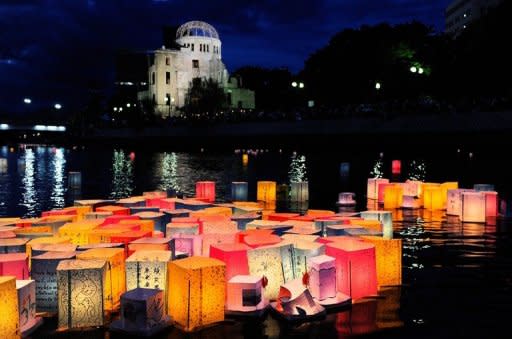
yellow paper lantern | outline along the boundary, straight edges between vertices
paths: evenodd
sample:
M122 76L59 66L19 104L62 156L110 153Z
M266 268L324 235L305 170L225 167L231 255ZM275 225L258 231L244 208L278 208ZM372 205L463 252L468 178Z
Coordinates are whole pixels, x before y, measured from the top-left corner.
M203 257L191 257L169 262L169 274L172 278L169 284L169 296L168 303L169 313L177 325L187 331L193 331L205 326L224 320L225 296L226 283L225 280L225 264L221 261L216 259Z
M258 181L257 184L257 201L271 202L276 201L276 182L274 181Z
M102 260L62 260L57 267L58 295L58 326L61 330L86 327L101 326L105 324L105 318L103 302L104 300L104 284L106 276L106 261Z
M103 222L102 220L84 220L84 221L72 223L68 223L63 226L59 229L59 236L64 237L69 237L72 243L76 245L84 245L89 243L89 234L99 227Z
M126 287L125 278L125 273L124 250L117 248L105 248L103 249L90 249L76 255L77 259L86 260L104 260L107 262L106 269L106 276L104 282L104 308L107 310L116 310L119 306L121 294L125 292Z
M402 205L403 193L403 188L399 185L389 185L391 186L386 186L384 190L384 208L387 209L393 209L400 208Z
M389 179L379 178L369 178L367 184L367 199L377 200L378 198L378 190L379 184L384 184L389 183Z
M440 185L429 185L424 187L423 194L423 204L425 209L436 210L441 210L445 208L446 200L443 196L444 192Z
M110 243L112 237L130 231L129 229L115 228L108 228L104 229L95 229L94 232L89 233L88 239L89 238L88 244Z
M1 312L0 321L0 334L3 338L8 339L20 338L19 325L18 300L16 286L16 278L12 276L0 276L0 308Z
M149 219L141 220L143 219L137 220L131 220L125 219L127 220L120 220L119 224L122 225L127 225L125 224L133 225L135 224L140 226L140 230L143 231L148 231L153 232L155 223L154 220Z
M40 237L42 238L37 238L33 239L26 243L26 252L28 256L29 262L30 263L32 255L32 245L39 244L69 244L71 240L69 237Z
M203 209L198 211L194 211L190 213L190 217L195 217L200 218L204 216L213 216L211 215L220 216L231 217L232 213L232 208L228 207L221 207L215 206L217 207L211 207Z
M374 236L360 236L365 241L375 245L375 249L377 272L377 280L379 288L383 286L388 286L401 285L402 281L402 239L386 239Z

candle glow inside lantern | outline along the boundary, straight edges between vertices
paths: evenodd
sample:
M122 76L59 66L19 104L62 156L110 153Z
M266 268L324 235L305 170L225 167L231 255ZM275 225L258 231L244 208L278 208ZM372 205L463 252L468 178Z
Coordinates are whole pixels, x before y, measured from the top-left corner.
M355 197L355 193L351 192L340 192L338 196L338 200L337 205L344 206L352 206L356 204Z
M446 200L443 195L444 192L440 185L429 185L424 187L423 193L424 207L425 209L434 210L440 210L444 208L444 204Z
M392 174L397 175L399 175L401 172L401 161L399 160L392 160Z
M248 250L247 253L249 272L251 276L261 277L266 276L268 283L264 290L264 296L269 300L276 299L281 285L285 282L283 264L281 256L281 249L278 247L263 247L265 248L260 248Z
M392 211L361 211L361 217L365 220L374 220L379 221L382 225L382 229L383 237L389 239L393 238L393 230ZM365 224L359 221L354 221L350 224L362 225L364 228ZM379 231L381 229L370 228Z
M36 288L36 284L34 280L17 280L16 285L18 300L19 322L20 330L22 337L24 337L30 334L38 328L42 323L42 317L36 317L36 298L35 294Z
M386 186L384 190L384 208L387 209L396 209L401 207L402 206L403 194L403 190L401 186L399 185L394 185L390 186Z
M367 188L367 199L377 200L378 198L378 190L379 184L384 184L389 183L389 179L379 178L370 178L368 179Z
M8 254L0 254L0 276L15 276L19 280L29 279L28 255L24 253L10 253Z
M198 181L200 182L196 182L196 199L211 203L215 202L215 182L213 181Z
M210 252L210 257L220 260L226 264L226 280L228 281L235 276L240 275L248 275L249 273L248 261L247 256L247 251L251 248L245 244L237 243L232 244L219 244L211 245Z
M291 188L290 193L290 200L293 202L298 202L309 201L309 186L307 181L305 182L293 182L290 184Z
M447 192L447 209L446 214L449 215L455 215L461 217L462 213L462 193L465 192L474 192L474 190L466 189L449 189Z
M325 255L321 255L313 257L307 259L307 264L310 278L309 283L309 288L313 297L318 300L324 300L328 298L335 298L337 293L336 284L336 275L335 258Z
M258 181L257 184L257 200L259 201L270 202L275 202L276 200L276 196L277 192L276 183L275 181Z
M170 318L165 313L165 305L166 303L163 291L157 289L137 288L124 293L121 297L121 319L114 321L109 328L114 331L118 330L131 335L147 337L151 336L169 326Z
M169 293L168 306L170 314L177 325L187 331L193 331L202 327L224 320L225 298L226 293L225 272L225 264L221 261L216 259L203 257L192 257L173 261L169 263L169 274L172 278L172 283L169 284Z
M107 263L103 260L63 260L57 265L58 297L58 327L63 330L67 329L88 327L101 326L105 325L104 305L103 307L104 296L106 267Z
M336 262L337 287L338 291L350 296L354 300L367 296L377 295L377 277L376 268L375 245L356 240L345 239L326 244L326 255L334 257Z
M380 237L370 236L361 236L362 240L375 245L375 249L377 272L377 279L379 287L386 286L394 286L402 284L402 239L384 239Z
M116 310L119 306L121 294L125 292L126 287L125 274L125 253L123 249L113 248L105 248L103 249L91 249L77 254L76 258L82 260L103 260L107 261L104 284L104 310Z
M485 223L486 219L486 197L484 193L480 192L462 192L462 214L461 221L464 222Z
M234 201L247 201L248 199L248 183L246 182L232 182L231 187L231 200Z
M162 289L167 297L168 281L168 264L171 260L173 254L169 251L138 251L129 256L125 263L126 271L126 289L129 291L138 288Z
M20 338L19 325L19 321L18 302L16 286L16 278L12 276L0 276L0 308L2 316L0 318L0 333L4 338L9 339Z
M268 304L268 300L265 299L263 295L262 277L247 275L235 275L227 282L227 290L226 311L237 312L257 312L265 309Z

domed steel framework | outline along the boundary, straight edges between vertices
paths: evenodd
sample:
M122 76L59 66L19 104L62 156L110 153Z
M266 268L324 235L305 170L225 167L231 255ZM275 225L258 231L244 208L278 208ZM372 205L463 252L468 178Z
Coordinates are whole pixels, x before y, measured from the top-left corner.
M208 37L212 38L219 39L218 33L214 27L207 23L202 21L190 21L180 26L177 31L176 35L176 39L179 39L183 37L195 36L200 37Z

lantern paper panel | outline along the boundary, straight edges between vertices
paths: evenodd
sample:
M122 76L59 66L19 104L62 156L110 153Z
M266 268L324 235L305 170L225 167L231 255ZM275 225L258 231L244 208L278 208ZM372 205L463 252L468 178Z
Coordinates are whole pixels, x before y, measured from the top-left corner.
M33 244L31 247L32 253L32 257L37 256L43 254L47 252L72 252L77 250L77 245L71 244Z
M483 194L485 195L486 201L486 217L497 217L498 215L498 196L497 192L484 191Z
M229 280L227 285L226 311L245 312L255 312L263 309L268 305L268 301L264 297L264 290L262 284L262 277L247 275L236 275Z
M202 256L210 256L210 248L212 245L225 244L234 244L236 241L236 233L210 233L206 234L202 234Z
M8 254L0 254L0 276L14 276L20 280L29 279L29 271L28 258L27 254L23 253L10 253Z
M107 262L103 260L62 260L57 267L58 293L58 325L59 329L67 329L100 326L105 325L105 318L103 310L104 292L104 286Z
M128 291L137 288L145 288L167 290L168 280L168 262L170 262L173 254L169 251L137 251L130 256L126 261L125 265L126 269L126 287Z
M13 238L11 239L0 239L0 253L25 253L26 251L26 243L30 240L26 238Z
M231 187L231 200L234 201L247 201L248 199L248 183L246 182L232 182Z
M461 221L466 222L485 223L486 219L486 197L484 193L480 192L462 192L462 214Z
M377 200L378 198L378 185L380 184L389 183L389 179L379 178L370 178L368 179L367 188L367 199Z
M257 200L259 201L270 202L275 202L276 200L277 189L276 188L276 182L274 181L258 181L257 184Z
M248 261L247 256L247 251L251 248L245 244L237 243L232 244L220 244L212 245L210 249L210 257L220 260L226 264L226 281L228 281L235 276L240 275L248 275L249 273Z
M166 301L163 291L157 289L137 288L124 293L121 297L121 318L113 322L110 327L112 331L119 330L131 335L148 337L169 326L170 318L166 315L165 308Z
M377 271L377 279L379 287L386 286L394 286L402 284L402 239L385 239L373 236L361 236L362 240L371 243L375 246L375 251Z
M202 235L180 234L176 234L171 237L174 242L174 247L176 252L185 253L188 257L195 256L202 256Z
M404 195L403 197L402 206L400 207L407 209L417 209L421 208L421 198L420 200L418 196L407 195Z
M207 325L215 323L224 320L225 298L226 291L225 270L225 264L217 259L201 257L191 257L184 259L176 260L169 263L169 274L172 278L172 283L169 284L169 292L168 307L171 316L178 326L182 327L186 331L193 331Z
M447 209L447 205L448 191L454 189L458 189L458 182L445 182L440 185L442 192L443 205L443 209Z
M325 245L320 243L315 242L311 242L304 240L300 240L293 243L293 252L294 258L293 262L294 268L294 274L295 278L302 278L303 276L308 270L307 262L309 258L316 257L325 254Z
M128 246L129 252L130 254L136 251L143 250L163 250L165 251L170 250L170 244L171 238L161 238L143 237L145 238L140 238L131 242Z
M462 193L465 192L474 192L474 190L466 189L449 189L447 192L447 209L446 214L449 215L455 215L461 217L462 211Z
M318 300L322 300L336 297L337 292L336 285L336 275L335 258L325 255L320 255L318 256L307 258L307 263L309 274L309 288L313 297Z
M72 243L76 245L83 245L89 243L89 234L92 232L102 224L102 220L88 220L74 223L68 223L63 226L59 229L59 237L69 237Z
M337 204L343 206L351 206L356 204L355 197L355 193L351 192L341 192L340 194L339 192Z
M387 209L396 209L401 207L402 205L403 194L403 190L401 186L397 185L391 185L393 186L389 186L385 187L384 192L384 208Z
M282 240L280 237L274 234L257 234L253 235L248 235L244 237L243 238L243 243L247 245L252 248L255 248L265 246L269 246L279 244Z
M20 331L23 337L31 333L38 327L42 324L42 318L36 316L36 298L35 294L36 290L36 282L33 280L17 280L16 283L18 301L19 321Z
M199 181L201 182L196 182L196 199L208 202L214 202L216 193L215 192L215 182L213 181Z
M330 243L326 245L326 255L336 258L336 265L337 285L338 291L350 296L353 300L377 294L377 279L376 268L375 245L355 240L348 240L344 240Z
M283 241L287 241L293 243L301 241L314 242L316 242L320 237L321 236L313 235L308 235L296 234L286 233L281 237Z
M76 258L82 260L104 260L107 262L105 275L104 287L105 285L104 296L104 308L107 310L114 310L118 308L121 296L125 291L126 287L125 276L125 253L123 249L111 248L106 248L102 249L91 249L77 254Z
M440 210L444 208L444 202L447 200L443 196L443 191L440 185L432 186L434 185L429 185L424 187L423 194L423 202L424 208L432 210Z
M399 175L401 172L401 161L399 160L392 160L392 174L397 175Z
M360 213L362 218L365 220L375 220L379 221L382 225L382 229L383 237L389 239L393 238L393 228L392 211L364 211ZM364 227L364 223L356 221L350 222L353 224L360 225ZM373 228L375 231L381 231L378 229Z
M278 247L269 247L265 248L260 248L248 250L247 252L249 271L251 276L261 277L266 276L268 283L264 290L264 297L269 300L273 300L277 298L281 284L284 284L285 280L283 273L283 265L281 257L281 249Z
M0 334L7 339L11 339L20 338L18 303L16 284L16 278L12 276L0 276L0 308L1 312L0 323Z
M307 181L305 182L293 182L289 185L291 186L290 193L290 200L293 202L308 201L309 199L309 186Z
M57 294L57 266L61 260L67 260L75 258L76 254L75 252L50 252L35 256L32 257L32 265L31 276L36 282L36 307L38 312L57 312L58 303Z

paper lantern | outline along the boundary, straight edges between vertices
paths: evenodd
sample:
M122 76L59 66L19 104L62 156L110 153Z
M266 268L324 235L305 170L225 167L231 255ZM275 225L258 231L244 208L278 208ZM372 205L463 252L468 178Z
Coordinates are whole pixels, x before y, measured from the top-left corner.
M337 205L342 206L352 206L356 204L356 203L355 199L354 201L355 193L349 192L341 192L340 194L339 192L338 198Z
M177 260L169 263L169 274L172 278L172 283L169 284L169 293L168 306L170 314L177 325L187 331L192 331L224 320L225 296L226 283L225 276L225 264L221 261L216 259L201 257L191 257L185 259Z
M263 210L264 206L264 202L250 202L234 201L233 204L233 213L234 215L251 213L255 213L260 214Z
M237 226L238 230L246 230L247 224L255 220L260 220L261 216L257 214L253 213L248 213L244 214L232 215L231 220L237 223Z
M286 233L281 236L282 240L293 243L300 241L316 242L320 237L316 235L310 235L294 234Z
M199 211L194 211L190 213L190 217L194 217L204 219L202 218L217 217L225 217L230 218L232 214L232 209L229 207L221 207L217 206L215 207L210 207L203 209Z
M116 202L115 200L107 199L89 199L85 200L74 200L74 205L77 206L90 206L94 209L101 206L110 205L114 204Z
M86 220L105 219L108 217L113 215L113 213L111 212L88 212L90 213L86 213L84 217Z
M128 208L133 207L141 207L145 206L146 202L146 201L145 197L141 196L136 196L138 197L132 197L121 199L116 203L124 207Z
M5 338L11 339L20 338L18 303L16 284L16 278L11 276L0 276L0 308L1 312L0 323L0 334Z
M208 233L202 235L202 256L209 256L210 250L211 245L225 244L234 244L236 241L236 233L228 232L230 233Z
M161 211L169 217L170 217L171 221L175 218L185 217L189 217L189 216L192 211L193 210L183 209L176 209L174 210L163 210Z
M26 337L37 329L42 323L42 318L36 316L36 297L35 293L36 289L36 284L34 280L17 280L16 285L18 300L19 324L22 337Z
M68 175L68 187L72 189L81 189L82 183L82 177L81 172L69 172Z
M36 282L36 307L38 312L44 311L49 312L57 312L58 301L57 296L57 266L61 260L71 259L75 258L76 252L48 252L34 257L32 257L31 266L31 276Z
M148 192L143 192L143 196L145 199L152 198L163 198L161 199L167 198L167 192L165 191L146 191Z
M350 163L348 162L344 162L340 163L340 176L343 177L348 177L350 172Z
M354 300L367 296L377 295L377 279L376 268L375 245L355 240L344 240L326 244L326 255L334 257L336 261L337 287L338 291L350 296Z
M113 215L106 217L101 225L102 226L104 226L112 224L116 224L127 221L131 224L140 220L140 217L135 215L122 215L124 214L117 215L113 214Z
M383 286L394 286L402 284L402 239L384 239L380 237L370 236L361 236L362 240L375 245L375 250L377 273L377 280L379 288Z
M279 236L272 234L269 234L265 235L249 235L245 237L244 236L243 242L247 245L252 248L255 248L265 246L275 245L281 242L282 240Z
M466 222L485 223L486 219L486 196L481 192L462 192L462 212L461 221Z
M401 161L399 160L392 160L392 174L397 175L399 175L401 172Z
M123 234L130 231L129 229L115 228L109 228L103 229L99 228L94 230L94 232L91 232L88 237L89 239L88 244L108 243L112 242L112 237Z
M360 230L364 230L364 226L354 225L340 224L342 225L328 225L326 231L326 233L327 237L340 236L351 236L348 232L348 230L356 229Z
M494 191L495 189L493 184L474 184L473 189L476 191Z
M130 215L130 209L127 207L112 205L109 205L105 206L97 207L95 211L100 212L112 212L114 216L115 215Z
M165 306L166 302L163 292L157 289L138 288L127 292L121 296L121 319L114 321L109 328L114 331L121 331L130 335L147 337L152 336L169 326L170 319L165 313Z
M169 251L137 251L130 256L126 261L126 290L132 290L138 288L144 288L159 289L164 291L164 296L167 296L169 275L168 274L168 262L170 262L172 258L172 253Z
M396 209L401 207L402 206L402 202L403 190L401 186L397 185L392 185L394 186L386 186L384 190L384 208L387 209Z
M486 217L497 217L498 215L498 196L497 192L483 191L484 196L485 194L486 202Z
M267 216L267 220L272 221L277 221L281 222L282 221L286 221L292 219L292 218L300 216L300 214L296 213L272 213Z
M172 237L174 244L176 252L186 253L185 254L190 257L193 256L198 256L202 255L202 235L180 234L174 234Z
M115 242L117 243L104 243L92 244L82 245L78 246L77 250L75 251L79 252L83 252L92 249L100 249L111 248L124 249L124 244L120 242Z
M103 260L63 260L57 265L58 297L58 327L62 330L67 329L100 326L105 325L104 307L103 307L106 271L106 262Z
M231 187L231 200L234 201L247 201L248 199L248 183L246 182L232 182Z
M31 245L32 257L37 256L43 254L47 252L71 252L76 251L77 247L77 245L71 244L33 244Z
M447 200L443 198L443 191L441 186L434 186L431 185L424 187L423 193L423 197L424 203L423 201L424 208L432 210L440 210L444 208L444 202Z
M449 215L455 215L461 217L462 211L462 193L465 192L474 192L474 190L466 189L449 189L447 192L447 209L446 214Z
M262 277L258 277L249 275L237 275L229 279L227 285L226 312L231 312L254 313L258 314L267 307L268 303L263 294Z
M443 205L443 209L445 209L447 208L447 204L448 190L454 189L458 189L458 182L443 182L445 183L441 183L440 188L441 186L442 193Z
M235 276L240 275L245 275L249 274L249 271L247 255L247 250L251 248L245 244L237 243L231 244L216 244L211 246L210 251L210 257L220 260L226 264L226 280L229 280Z
M325 253L325 245L317 242L312 242L305 240L295 240L293 243L293 258L294 274L295 278L302 278L304 274L308 271L307 260L310 258L322 255Z
M382 226L382 229L376 228L372 228L371 225L367 225L363 222L354 221L350 224L360 225L364 227L367 226L371 229L378 231L382 231L384 237L389 239L393 238L393 230L392 211L364 211L360 213L360 214L363 219L368 220L376 220L380 222Z
M155 230L154 224L154 220L146 219L142 220L142 219L135 220L125 219L127 220L123 219L121 221L120 219L118 224L121 226L126 225L138 225L141 231L152 232Z
M231 221L230 217L219 216L221 217L201 217L202 224L202 228L200 224L200 233L208 234L209 233L236 233L238 230L237 224L235 222Z
M143 237L145 238L140 238L131 242L128 246L129 252L130 254L136 251L143 250L161 250L166 251L170 250L170 244L171 238L159 238Z
M163 213L155 212L141 212L136 214L142 220L150 220L154 222L154 230L156 231L160 231L165 233L166 229L166 219L164 214Z
M367 188L367 199L377 200L378 198L378 192L379 184L382 184L389 183L389 179L379 178L370 178L368 179Z
M30 240L26 238L13 238L11 239L0 239L0 253L25 253L26 251L26 243Z
M290 200L293 202L297 202L308 201L309 199L309 191L308 186L309 188L308 182L293 182L289 185L291 186L290 195Z
M27 254L23 253L9 253L7 254L0 254L0 276L15 276L16 279L23 280L29 278L29 271L28 258Z
M83 245L89 243L89 234L92 232L102 224L102 220L88 220L74 223L68 223L61 227L60 228L58 233L60 237L69 237L72 243L78 245Z
M307 259L307 263L309 274L309 288L313 297L318 300L324 300L328 298L335 298L337 293L336 286L336 277L335 258L325 255L319 255Z
M276 201L276 182L274 181L258 181L257 184L257 201L271 202Z
M283 265L281 255L281 249L278 247L267 247L265 248L260 248L248 250L247 252L249 271L250 275L258 277L266 276L268 283L264 290L264 294L266 299L271 300L276 299L281 285L286 281L283 272Z
M199 222L193 223L171 222L166 225L166 236L171 238L176 234L199 234Z
M91 249L77 254L76 258L82 260L103 260L107 262L105 274L104 287L104 300L103 304L105 310L116 310L119 306L121 294L125 292L126 287L125 276L125 253L123 249L113 248L105 248L103 249Z
M213 181L199 181L201 182L196 182L196 199L208 202L214 202L215 200L215 182Z
M403 195L402 208L409 209L416 209L421 208L421 201L418 196Z
M271 304L273 309L288 320L306 320L311 317L317 316L325 313L325 308L316 302L313 298L309 290L305 287L300 278L289 282L281 286L280 289L277 302Z

